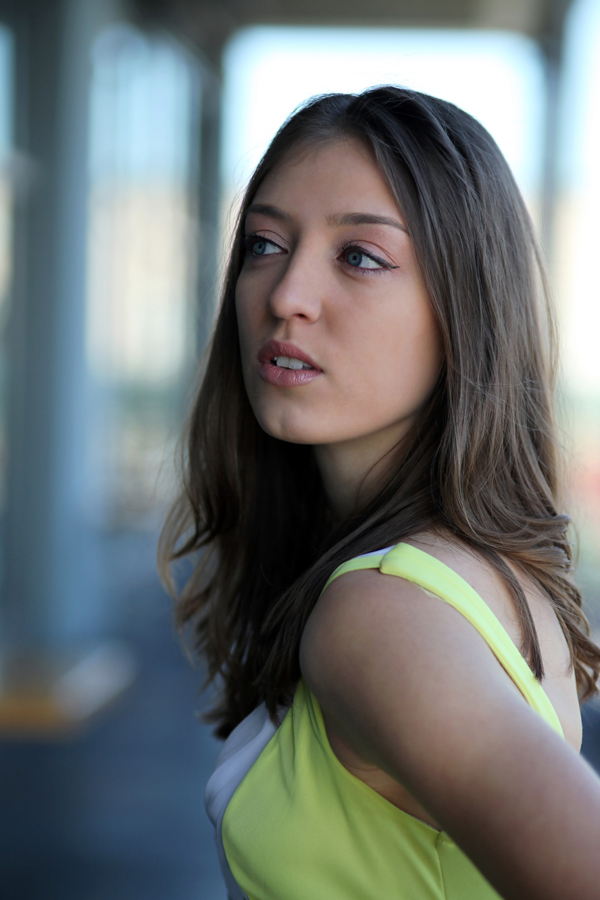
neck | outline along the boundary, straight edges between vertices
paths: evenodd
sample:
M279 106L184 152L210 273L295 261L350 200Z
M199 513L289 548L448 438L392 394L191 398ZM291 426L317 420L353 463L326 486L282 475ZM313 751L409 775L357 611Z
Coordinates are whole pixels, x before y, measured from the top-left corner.
M380 433L355 440L323 445L315 445L314 451L326 494L335 515L340 519L344 519L371 499L381 487L393 464L395 457L394 450L402 436L394 428L394 433Z

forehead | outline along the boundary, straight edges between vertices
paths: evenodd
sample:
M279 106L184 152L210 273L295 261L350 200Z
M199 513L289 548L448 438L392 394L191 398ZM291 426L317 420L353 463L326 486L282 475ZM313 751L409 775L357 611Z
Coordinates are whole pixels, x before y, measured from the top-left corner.
M399 214L398 205L386 181L378 169L374 155L370 148L356 138L344 137L322 143L293 148L267 175L259 187L254 198L255 203L282 206L292 205L297 211L321 210L329 215L357 208L383 215Z

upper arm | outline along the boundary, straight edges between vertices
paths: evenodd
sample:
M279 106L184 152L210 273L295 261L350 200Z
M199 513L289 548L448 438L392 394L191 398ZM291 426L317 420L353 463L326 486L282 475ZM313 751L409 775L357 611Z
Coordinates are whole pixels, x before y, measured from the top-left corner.
M466 852L497 889L515 897L563 897L560 886L578 884L579 897L596 896L600 875L597 847L600 836L600 792L595 775L527 704L476 629L452 607L400 578L368 570L342 575L327 588L307 624L301 647L301 666L304 678L328 716L356 751L404 785ZM586 879L585 866L594 854L594 894Z

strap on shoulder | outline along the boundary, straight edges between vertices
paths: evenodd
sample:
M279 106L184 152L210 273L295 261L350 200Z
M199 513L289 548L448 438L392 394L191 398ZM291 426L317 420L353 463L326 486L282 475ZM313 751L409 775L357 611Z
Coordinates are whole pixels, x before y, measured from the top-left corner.
M324 590L339 576L348 572L364 569L374 568L379 569L384 558L389 551L395 548L387 548L387 549L370 553L353 558L343 563L337 567L327 581L323 589Z
M498 619L477 592L455 571L431 555L407 543L400 543L389 549L357 557L342 564L332 573L325 587L342 574L362 569L377 568L385 575L394 575L416 584L449 604L465 617L478 631L527 701L555 731L564 736L558 716L545 692L512 640Z

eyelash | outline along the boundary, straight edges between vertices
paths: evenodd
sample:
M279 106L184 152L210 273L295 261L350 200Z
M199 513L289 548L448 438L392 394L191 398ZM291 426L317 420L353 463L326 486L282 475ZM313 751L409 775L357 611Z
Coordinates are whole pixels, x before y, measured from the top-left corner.
M243 237L242 244L244 251L246 255L252 255L252 245L257 242L260 241L271 244L278 247L283 250L283 248L274 241L264 236L257 233L253 233Z
M367 251L362 247L352 242L347 242L340 250L340 256L347 253L352 250L356 251L380 265L383 270L389 270L399 268L392 265L381 258ZM381 270L363 269L360 267L355 267L351 266L350 268L353 268L358 271L363 271L370 275L376 274L377 272L381 272Z
M341 256L353 250L358 252L375 262L383 268L375 270L351 266L355 271L360 271L369 275L377 274L383 270L392 270L399 267L392 265L381 258L367 251L362 247L352 242L348 242L341 247L339 254ZM278 247L283 250L276 242L257 233L253 233L243 237L243 246L245 255L252 256L252 245L256 242L261 240Z

